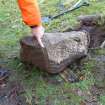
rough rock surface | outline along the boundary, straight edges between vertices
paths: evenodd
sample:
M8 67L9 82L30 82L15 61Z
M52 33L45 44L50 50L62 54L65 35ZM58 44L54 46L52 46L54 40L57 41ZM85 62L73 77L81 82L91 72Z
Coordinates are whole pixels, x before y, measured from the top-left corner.
M45 34L42 40L44 44L45 47L43 48L41 48L37 41L32 37L31 36L25 37L20 41L21 45L21 50L20 54L21 58L22 61L29 64L33 64L35 66L45 70L51 73L58 73L63 70L74 61L86 55L87 54L88 44L89 46L88 37L88 33L81 31L71 31L73 32L57 33L45 33Z
M65 60L69 58L70 59L72 59L72 57L78 55L83 54L83 55L87 54L88 41L87 37L87 33L83 32L79 31L81 32L72 31L74 32L60 33L49 33L45 34L42 41L43 41L45 47L46 47L48 54L50 60L55 62L59 64L60 63Z

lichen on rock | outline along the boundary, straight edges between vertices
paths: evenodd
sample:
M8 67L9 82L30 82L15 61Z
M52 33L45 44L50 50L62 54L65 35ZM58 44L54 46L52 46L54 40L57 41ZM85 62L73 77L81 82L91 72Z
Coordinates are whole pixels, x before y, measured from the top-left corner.
M50 60L55 62L59 64L60 63L67 59L71 59L72 61L72 58L81 54L84 55L87 53L87 48L88 44L87 39L87 33L80 31L76 32L78 31L72 31L74 32L58 33L46 33L43 38L43 40L42 40L47 50L48 56Z

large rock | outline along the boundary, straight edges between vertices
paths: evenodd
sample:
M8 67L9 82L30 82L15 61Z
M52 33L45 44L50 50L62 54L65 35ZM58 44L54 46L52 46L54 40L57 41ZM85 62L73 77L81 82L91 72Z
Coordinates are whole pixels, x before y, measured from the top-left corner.
M43 48L41 48L37 41L32 37L30 36L25 37L20 41L21 43L21 57L22 61L27 63L35 65L35 66L45 70L50 73L58 73L63 70L72 62L77 59L78 59L87 54L87 50L89 42L88 41L88 34L86 32L78 31L72 31L74 32L58 33L46 33L43 38L42 40L44 44L45 47Z

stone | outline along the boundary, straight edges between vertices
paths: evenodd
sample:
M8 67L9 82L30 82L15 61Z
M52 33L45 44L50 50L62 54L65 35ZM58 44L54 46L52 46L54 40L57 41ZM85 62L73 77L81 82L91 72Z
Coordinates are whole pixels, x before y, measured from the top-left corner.
M40 47L40 46L37 41L33 37L29 36L25 37L20 41L21 45L21 54L20 52L21 59L23 62L27 62L27 63L35 65L35 66L45 70L50 73L57 73L63 70L70 64L75 60L80 58L86 55L87 54L88 44L89 46L88 37L88 33L81 31L71 31L73 32L57 33L45 33L44 37L43 37L42 41L45 47L44 48Z
M86 33L82 32L77 32L73 31L75 32L70 32L69 34L69 32L65 34L66 33L58 33L52 34L54 33L46 34L44 35L43 40L42 40L47 50L49 59L52 61L53 61L59 64L63 61L71 57L74 57L71 55L78 55L84 53L82 54L86 54L87 52L87 46L88 44L86 38L87 37ZM84 41L81 40L85 39L84 40Z

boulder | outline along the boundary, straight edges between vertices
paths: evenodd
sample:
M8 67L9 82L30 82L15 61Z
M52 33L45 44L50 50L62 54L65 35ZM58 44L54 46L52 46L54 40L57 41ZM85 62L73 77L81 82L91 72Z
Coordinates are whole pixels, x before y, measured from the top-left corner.
M58 73L62 71L69 65L74 61L86 55L89 43L88 41L89 41L88 33L81 31L71 31L73 32L57 33L45 33L44 37L43 37L42 41L45 47L43 48L39 45L36 39L31 36L27 36L21 39L20 43L21 45L21 51L20 55L21 59L24 63L32 64L37 67L42 68L40 69L45 70L50 73Z

